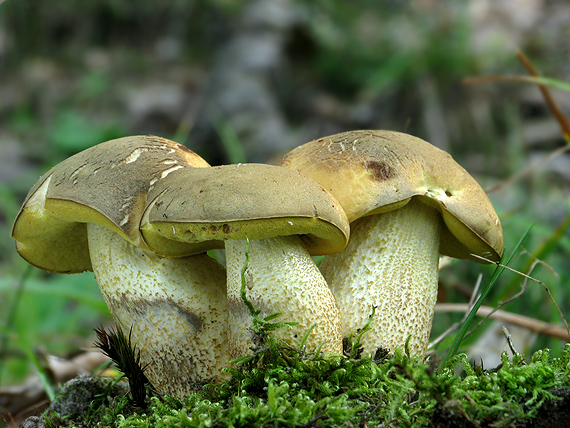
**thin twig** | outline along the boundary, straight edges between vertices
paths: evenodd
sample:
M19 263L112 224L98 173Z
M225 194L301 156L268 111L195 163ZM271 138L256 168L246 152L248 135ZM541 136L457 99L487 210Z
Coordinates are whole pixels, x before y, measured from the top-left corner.
M545 269L549 270L552 275L559 280L560 276L556 271L555 271L553 267L544 261L539 259L538 257L534 255L530 252L524 247L521 247L521 253L526 255L532 259L533 261L531 265L535 264L539 264L543 266Z
M498 184L486 190L486 193L489 194L499 190L505 187L510 185L526 176L530 175L536 170L552 160L553 159L567 151L570 150L570 145L567 144L551 152L551 153L537 161L532 164L528 165L520 171L514 175Z
M500 301L490 314L474 326L466 335L466 337L470 335L485 323L488 318L495 312L507 304L519 298L525 293L529 278L531 278L530 275L538 264L535 260L528 269L528 274L525 275L521 273L524 277L524 279L521 285L520 290L508 299L504 301ZM514 272L519 273L519 271L513 270Z
M507 328L503 324L502 329L503 333L507 341L507 343L513 355L517 354L519 352L517 352L512 339L512 336Z
M545 85L539 83L538 86L549 108L555 117L559 125L566 140L570 139L570 124L565 116L551 95L548 89ZM517 53L517 57L530 74L535 77L541 77L537 70L523 52L519 50Z
M465 398L472 404L476 404L475 400L466 392L464 395Z
M496 309L488 306L481 306L477 312L477 316L486 317L498 320L525 328L535 333L559 339L570 342L570 333L567 332L566 329L537 319L514 313ZM444 303L442 304L436 304L435 312L469 312L469 304L462 304Z
M517 51L517 57L522 64L532 76L489 76L464 79L464 84L478 84L487 83L506 82L510 81L532 83L537 85L545 101L560 127L562 132L563 137L567 143L566 146L560 148L554 151L539 161L527 167L509 179L487 190L487 193L491 193L509 185L530 174L539 167L568 150L570 147L570 123L552 96L547 86L542 83L542 77L528 58L523 52Z
M465 321L468 316L471 309L480 295L478 291L482 282L482 274L479 274L476 284L472 293L468 304L467 305L468 308L465 312L464 316L461 321L457 322L452 325L444 332L436 338L428 345L428 350L437 347L441 342L458 328Z
M534 260L529 271L528 275L507 266L503 265L498 262L494 262L490 260L480 256L473 254L471 254L475 257L497 265L507 269L524 277L525 277L521 291L514 296L508 300L499 304L497 308L498 309L507 303L513 300L521 295L526 287L527 281L529 279L542 285L546 291L550 299L556 308L564 323L567 331L570 335L570 327L567 322L558 304L557 304L548 287L545 283L537 279L530 276L530 274L538 264L546 265L544 262L534 257L533 256ZM529 255L531 254L527 252Z
M487 258L480 256L476 254L469 254L472 256L479 259L495 265L500 266L512 272L520 275L524 277L540 284L546 287L546 285L541 281L535 278L534 278L527 274L525 274L515 269L497 262L495 262Z

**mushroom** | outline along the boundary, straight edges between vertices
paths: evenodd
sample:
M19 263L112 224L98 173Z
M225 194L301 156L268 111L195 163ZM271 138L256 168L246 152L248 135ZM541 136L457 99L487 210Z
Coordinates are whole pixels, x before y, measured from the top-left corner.
M342 250L348 241L349 227L345 214L336 200L319 185L296 171L264 164L239 164L200 169L186 169L173 172L167 181L157 184L151 193L156 194L143 218L141 229L147 245L161 247L168 245L164 241L178 240L180 253L184 254L184 246L207 245L225 241L228 299L230 356L234 358L250 354L254 339L251 333L252 317L241 297L241 271L246 262L246 250L249 257L245 277L247 284L247 297L262 317L276 313L283 313L279 320L299 322L291 328L275 330L272 334L293 346L298 346L304 334L314 325L306 344L307 350L315 351L320 345L323 352L342 353L342 343L339 311L331 292L310 255L332 253Z
M370 324L371 330L361 338L365 354L373 354L379 348L390 350L404 348L409 337L409 352L416 355L426 354L438 289L438 254L482 262L481 256L490 262L499 261L503 245L502 228L494 208L483 190L473 178L445 152L416 137L402 133L386 131L360 130L333 135L306 143L285 155L277 164L298 171L316 181L337 198L351 223L351 239L343 251L325 258L320 267L339 305L344 338L366 326L374 306L375 314Z
M220 375L221 369L228 365L226 318L227 305L224 268L205 254L182 258L165 258L156 247L152 253L142 238L139 228L149 191L175 171L185 168L208 169L208 163L184 146L162 138L149 136L134 136L108 141L85 150L59 163L46 173L31 189L15 221L12 234L19 254L31 264L45 270L61 273L74 273L89 270L94 272L102 294L117 325L139 350L147 378L158 391L182 398L192 393L192 382L204 381Z

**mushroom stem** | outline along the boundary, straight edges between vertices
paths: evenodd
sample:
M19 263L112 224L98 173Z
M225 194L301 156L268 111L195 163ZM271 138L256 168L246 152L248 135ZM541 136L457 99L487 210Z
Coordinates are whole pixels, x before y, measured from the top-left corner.
M332 290L340 309L344 337L354 334L367 323L373 307L376 308L370 331L363 335L361 342L364 347L364 354L374 354L379 347L392 351L399 347L403 350L409 336L409 350L412 355L424 355L427 348L437 296L438 278L438 254L441 224L440 214L434 209L414 198L408 204L400 209L359 219L351 224L351 237L346 248L341 252L325 257L320 267L323 274Z
M321 351L325 352L342 353L342 340L339 310L332 294L320 272L298 236L284 236L249 241L249 260L245 273L247 289L247 297L256 309L261 309L260 317L282 312L276 322L299 322L294 327L275 330L272 334L293 346L298 346L306 332L314 325L305 347L310 351L314 351L322 345ZM252 319L248 309L241 298L241 272L246 260L246 240L227 240L226 245L226 257L228 284L229 330L230 357L235 358L249 354L253 345L252 326Z
M224 268L205 254L183 258L162 258L135 247L107 228L88 223L89 250L94 273L102 294L116 323L127 337L131 333L131 341L141 353L141 366L147 366L145 373L151 383L158 391L181 399L193 392L192 382L198 382L221 376L221 368L228 366L229 359L227 349L227 306Z

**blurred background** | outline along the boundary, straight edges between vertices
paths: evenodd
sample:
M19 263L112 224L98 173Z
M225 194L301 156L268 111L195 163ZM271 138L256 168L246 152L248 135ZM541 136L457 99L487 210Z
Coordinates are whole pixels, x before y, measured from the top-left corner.
M567 0L415 0L411 1L343 0L175 0L159 2L149 0L80 2L72 1L8 0L0 5L0 387L21 383L32 370L31 356L56 355L67 359L94 342L93 328L111 320L91 273L57 276L29 267L17 254L9 231L28 189L54 164L94 144L125 135L154 134L183 143L214 165L241 162L273 162L293 147L322 136L358 128L388 129L412 133L447 151L487 189L503 223L507 252L512 251L529 226L535 226L510 266L543 281L563 313L570 318L570 155L561 153L539 167L526 169L567 144L536 86L520 83L464 84L465 78L492 75L527 75L515 54L521 48L543 75L567 82L570 78L570 5ZM506 271L495 285L485 304L495 306L524 291L501 309L561 326L563 320L543 285ZM441 272L439 302L467 303L480 274L485 286L494 268L464 261L454 261ZM506 342L499 324L489 319L463 342L462 350L487 367L495 366ZM528 352L548 345L557 356L564 342L509 325L518 352ZM463 317L461 313L442 311L435 314L433 338ZM553 89L553 95L565 114L570 116L570 93ZM445 354L453 334L437 347L436 356ZM505 181L526 170L521 179Z

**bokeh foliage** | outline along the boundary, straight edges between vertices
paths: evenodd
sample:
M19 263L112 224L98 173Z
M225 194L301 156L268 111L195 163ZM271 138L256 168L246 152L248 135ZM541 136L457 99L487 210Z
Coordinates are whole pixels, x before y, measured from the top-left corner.
M131 118L126 95L166 81L180 86L197 85L199 94L219 51L235 32L244 6L236 0L154 2L149 0L81 2L70 1L11 0L0 5L0 29L6 41L1 48L0 91L6 101L0 105L0 145L14 139L22 148L25 168L11 180L0 184L0 298L5 309L0 320L9 340L3 354L3 383L20 382L29 370L22 348L64 355L90 343L93 328L109 318L91 273L71 277L52 275L35 270L22 282L27 266L16 254L8 231L27 190L51 165L93 144L122 135L151 132L192 145L180 131L179 119L137 122ZM549 114L539 103L525 107L515 95L522 85L463 86L461 80L469 75L525 72L506 46L474 51L472 42L476 31L464 2L449 1L444 10L422 8L422 2L320 1L294 1L303 17L288 36L286 62L276 76L273 88L292 135L307 128L323 131L369 126L408 131L446 147L460 163L477 176L486 188L515 174L530 163L531 148L525 146L521 128L536 117ZM530 226L535 225L523 248L545 261L531 273L546 284L564 313L569 311L570 242L565 221L570 214L568 183L553 173L535 173L490 195L503 221L506 246L512 248ZM459 261L442 272L440 298L449 302L466 302L480 272L488 281L493 268ZM559 324L561 318L541 285L529 282L523 295L503 308ZM489 294L488 305L508 299L522 287L523 278L507 271ZM556 78L555 68L541 56L541 38L528 41L534 59ZM457 314L437 314L434 326L434 336L462 317ZM311 107L313 99L323 95L337 113L327 116ZM562 343L540 336L525 353L547 345L558 356ZM512 267L526 272L534 258L520 251L513 261ZM166 42L178 47L174 56L160 56ZM483 334L488 323L463 342L466 347ZM546 151L565 143L561 139L545 141ZM444 352L450 342L443 342L438 351ZM232 145L239 146L239 138L232 138Z

